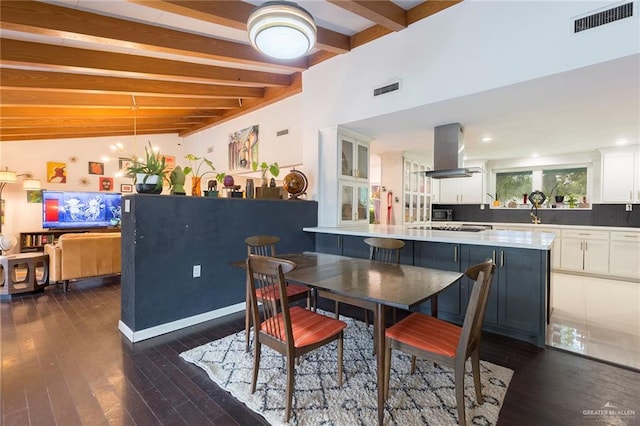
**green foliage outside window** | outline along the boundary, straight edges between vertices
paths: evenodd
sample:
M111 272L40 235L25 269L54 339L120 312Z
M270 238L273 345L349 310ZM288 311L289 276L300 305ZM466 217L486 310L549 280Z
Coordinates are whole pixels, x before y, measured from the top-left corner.
M503 201L507 201L513 198L520 200L522 200L523 196L525 193L529 194L532 190L532 171L526 171L522 172L512 172L496 173L496 198Z
M553 170L543 170L543 187L542 191L551 199L557 195L566 197L571 196L580 200L587 194L587 169L584 167L582 168L559 169Z

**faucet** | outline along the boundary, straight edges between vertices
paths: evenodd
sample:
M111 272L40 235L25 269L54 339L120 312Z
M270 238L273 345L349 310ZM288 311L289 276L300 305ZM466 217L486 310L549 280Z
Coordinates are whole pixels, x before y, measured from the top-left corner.
M537 206L534 204L531 209L530 215L531 215L533 224L539 224L541 223L541 219L537 216Z

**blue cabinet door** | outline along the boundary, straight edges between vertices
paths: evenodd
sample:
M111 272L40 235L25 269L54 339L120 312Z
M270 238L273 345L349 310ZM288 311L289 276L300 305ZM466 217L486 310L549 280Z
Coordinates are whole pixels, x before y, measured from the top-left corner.
M497 253L499 249L491 246L477 246L463 245L461 248L461 271L465 271L469 267L483 262L487 259L491 259L495 261ZM498 282L499 278L496 269L489 295L485 315L484 324L492 324L494 325L498 323L498 305L499 287ZM465 276L461 280L461 285L462 305L463 313L466 311L473 287L474 281Z
M460 271L460 244L417 241L414 244L414 264L418 266L453 271ZM438 317L450 321L458 323L462 323L464 313L461 309L462 303L462 295L459 281L449 287L438 295ZM420 305L419 310L424 313L431 315L431 308L430 301Z
M529 333L531 337L536 337L544 339L544 313L543 304L545 299L546 279L543 269L541 265L545 265L547 258L544 251L512 248L501 248L498 253L497 268L499 293L498 304L498 323L502 326Z
M342 235L315 233L315 250L318 252L331 254L342 255Z
M367 259L369 258L369 247L364 241L365 237L344 235L342 238L342 255L351 257Z

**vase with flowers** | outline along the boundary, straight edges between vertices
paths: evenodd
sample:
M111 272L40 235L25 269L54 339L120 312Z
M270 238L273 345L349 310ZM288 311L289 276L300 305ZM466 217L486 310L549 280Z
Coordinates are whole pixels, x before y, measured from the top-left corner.
M201 196L201 182L203 177L208 174L212 174L218 182L222 182L225 176L225 173L217 172L212 162L204 156L198 157L193 154L188 154L184 157L190 164L184 168L185 175L192 174L192 181L191 196Z

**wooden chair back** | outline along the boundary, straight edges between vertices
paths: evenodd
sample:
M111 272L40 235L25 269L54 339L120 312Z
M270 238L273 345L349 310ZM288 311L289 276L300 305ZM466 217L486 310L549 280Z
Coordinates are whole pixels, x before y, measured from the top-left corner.
M400 264L400 251L406 245L403 241L395 239L385 238L368 238L363 241L370 246L370 254L369 259L381 262L393 264Z
M247 246L247 255L271 256L272 257L276 255L275 244L280 241L280 238L276 236L266 235L254 235L256 236L251 236L245 239L245 242Z
M482 326L484 319L489 295L495 269L495 265L491 259L486 259L484 262L470 267L465 271L465 275L469 278L475 280L463 323L462 331L456 352L456 358L462 358L463 362L468 358L471 353L479 347L481 338Z
M289 342L293 346L293 341L286 284L284 274L292 270L296 267L295 263L287 260L261 256L251 255L246 261L250 300L253 317L253 322L256 327L256 332L264 333L285 345ZM258 294L262 295L260 299L262 306L263 321L260 320L260 311L258 307Z

